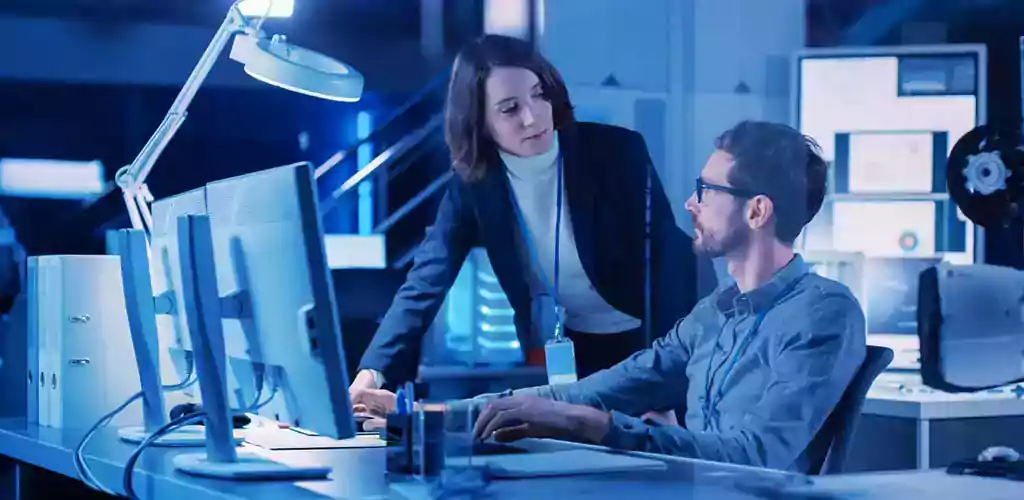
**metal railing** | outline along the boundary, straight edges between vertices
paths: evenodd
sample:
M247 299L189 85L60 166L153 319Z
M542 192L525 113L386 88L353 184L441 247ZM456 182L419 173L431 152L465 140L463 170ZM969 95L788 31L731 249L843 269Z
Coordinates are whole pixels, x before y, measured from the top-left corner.
M379 170L388 168L400 160L410 151L414 149L426 140L433 133L439 131L443 123L443 113L437 113L425 125L407 135L377 155L363 167L345 181L337 189L333 190L327 199L321 205L320 216L324 215L331 211L340 201L345 194L355 189L363 181Z
M454 172L450 170L438 177L429 185L396 210L383 221L374 228L375 232L379 233L387 231L431 196L444 187L454 174Z
M365 144L380 142L380 138L390 126L414 107L424 102L431 93L442 88L447 81L449 75L445 73L436 77L399 107L366 137L360 140L353 145L337 152L314 170L315 178L319 178L347 158L355 154L359 147Z

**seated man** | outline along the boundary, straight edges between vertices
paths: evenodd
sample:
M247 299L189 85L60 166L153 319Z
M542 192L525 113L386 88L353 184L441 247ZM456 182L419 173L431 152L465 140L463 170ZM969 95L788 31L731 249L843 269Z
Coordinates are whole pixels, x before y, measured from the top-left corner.
M510 395L485 401L475 429L477 437L507 441L530 437L550 437L590 442L612 447L804 472L821 460L823 450L811 450L810 445L863 362L866 353L865 320L858 302L844 285L810 273L801 257L793 252L793 241L822 206L827 170L815 143L788 126L759 122L743 122L720 136L686 206L693 218L696 250L725 260L735 284L723 287L701 302L663 338L619 364L575 383L518 390ZM687 409L681 426L653 424L636 416L666 407L685 393Z
M471 401L484 405L475 428L476 437L508 441L529 437L551 437L592 442L612 447L805 472L823 457L809 446L863 362L866 351L864 315L847 287L810 273L792 247L796 237L822 206L827 169L815 143L790 127L762 122L743 122L720 136L686 207L693 217L696 249L713 257L723 257L735 282L703 300L663 338L618 365L571 384L517 390L508 397L481 396ZM368 390L351 395L358 411L380 414L394 408L394 394ZM654 424L635 416L669 407L685 393L687 409L682 426Z

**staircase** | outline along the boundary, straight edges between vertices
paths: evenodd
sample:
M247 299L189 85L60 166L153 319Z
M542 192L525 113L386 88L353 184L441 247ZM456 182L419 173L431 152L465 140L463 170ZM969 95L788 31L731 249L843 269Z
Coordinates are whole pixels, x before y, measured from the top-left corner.
M365 138L334 154L316 169L321 215L327 228L332 218L345 218L360 211L371 211L372 230L325 235L328 261L331 266L341 321L349 377L354 376L358 363L410 268L415 251L435 217L446 184L452 175L448 151L443 139L443 110L448 74L441 74L400 105ZM372 144L373 152L364 166L355 164L360 148Z
M321 217L327 219L338 213L357 213L369 210L373 231L363 231L356 234L328 234L329 261L335 262L333 269L369 268L405 270L411 262L413 251L422 239L425 230L432 222L445 185L452 175L443 136L443 106L447 75L440 75L400 106L364 139L333 155L315 170L320 198ZM359 149L371 144L375 152L365 165L350 165L357 159ZM333 172L337 170L356 172L342 179ZM332 247L331 240L346 242Z

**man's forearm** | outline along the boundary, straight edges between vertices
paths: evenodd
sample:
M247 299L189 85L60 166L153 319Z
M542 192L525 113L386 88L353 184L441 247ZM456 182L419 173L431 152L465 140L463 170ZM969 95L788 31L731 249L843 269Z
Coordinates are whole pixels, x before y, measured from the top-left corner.
M573 421L574 435L575 437L587 442L596 444L600 443L604 440L610 429L612 424L612 419L609 413L593 408L587 406L575 405L572 408L570 417Z
M514 391L514 395L535 396L575 405L580 405L598 408L602 408L598 397L587 389L585 385L578 382L570 384L549 385L520 389Z
M617 449L655 453L758 466L764 466L765 457L752 452L752 448L746 445L750 442L739 436L726 436L693 432L683 427L664 425L651 425L638 418L629 416L618 412L612 412L610 416L610 424L605 435L598 444Z

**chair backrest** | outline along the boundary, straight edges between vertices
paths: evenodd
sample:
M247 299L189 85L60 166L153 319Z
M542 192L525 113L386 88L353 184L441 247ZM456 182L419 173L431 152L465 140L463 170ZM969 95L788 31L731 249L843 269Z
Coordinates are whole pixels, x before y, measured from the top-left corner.
M837 474L842 472L851 440L860 417L864 401L871 386L877 377L887 368L894 358L894 352L886 347L869 345L862 365L844 393L839 403L827 419L821 431L828 444L827 452L818 470L809 472L820 474Z

